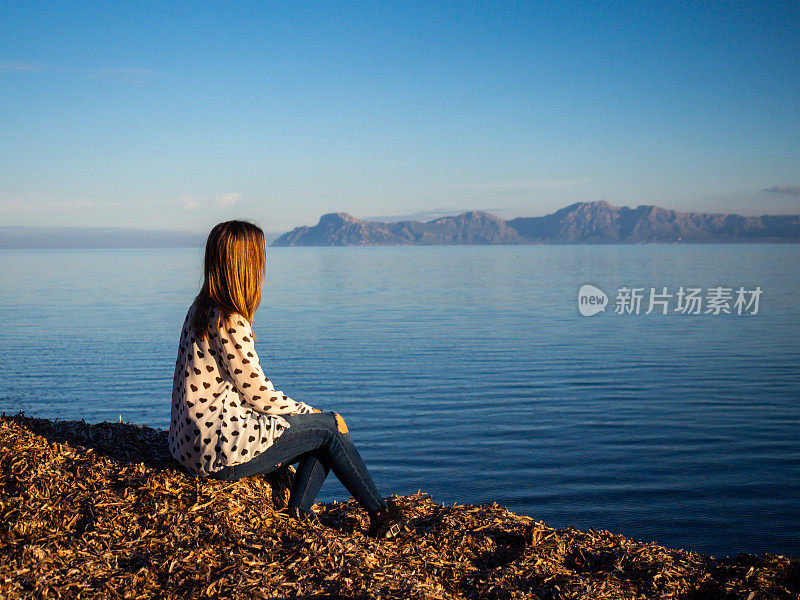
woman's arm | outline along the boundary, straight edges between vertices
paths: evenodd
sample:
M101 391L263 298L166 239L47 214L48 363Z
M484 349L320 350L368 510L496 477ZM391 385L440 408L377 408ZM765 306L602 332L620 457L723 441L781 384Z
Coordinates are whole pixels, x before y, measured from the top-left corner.
M296 402L278 390L274 390L272 383L264 374L254 347L252 329L246 319L235 315L230 323L219 330L219 362L234 382L235 389L243 399L257 411L268 414L286 414L320 412L304 402Z

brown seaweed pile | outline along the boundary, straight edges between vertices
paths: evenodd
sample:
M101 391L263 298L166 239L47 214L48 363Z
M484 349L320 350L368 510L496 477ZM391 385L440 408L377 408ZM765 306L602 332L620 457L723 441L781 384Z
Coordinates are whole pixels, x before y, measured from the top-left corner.
M800 598L800 559L768 554L721 559L635 540L603 530L555 529L533 519L511 513L497 504L448 506L432 502L424 493L395 497L409 515L413 532L397 541L379 542L365 537L366 515L353 501L316 505L321 524L283 519L275 510L287 500L290 471L229 482L198 478L182 470L168 455L166 432L131 424L52 421L19 415L0 417L0 598L404 598L580 598L603 599L634 598L731 599Z

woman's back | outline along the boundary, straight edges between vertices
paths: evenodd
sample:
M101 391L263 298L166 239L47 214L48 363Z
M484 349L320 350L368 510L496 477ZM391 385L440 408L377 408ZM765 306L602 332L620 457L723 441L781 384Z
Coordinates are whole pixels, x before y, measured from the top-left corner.
M171 455L194 473L205 476L226 466L243 463L264 451L285 429L286 421L278 415L294 412L308 413L314 409L303 403L297 403L275 390L262 371L253 346L252 330L246 318L233 313L229 322L216 329L218 309L213 308L209 321L209 332L205 339L198 339L190 326L197 307L195 302L188 310L182 329L174 374L169 442Z

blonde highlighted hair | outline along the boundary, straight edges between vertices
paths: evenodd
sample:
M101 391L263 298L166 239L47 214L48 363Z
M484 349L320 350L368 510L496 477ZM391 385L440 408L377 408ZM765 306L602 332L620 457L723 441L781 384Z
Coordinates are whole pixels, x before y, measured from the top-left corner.
M252 324L253 316L261 301L261 285L266 271L266 244L264 234L261 228L249 221L232 220L217 224L209 234L206 244L204 262L204 283L194 302L196 307L192 320L192 329L196 338L205 339L208 335L213 308L217 309L217 318L214 327L218 329L229 321L234 313L243 316Z

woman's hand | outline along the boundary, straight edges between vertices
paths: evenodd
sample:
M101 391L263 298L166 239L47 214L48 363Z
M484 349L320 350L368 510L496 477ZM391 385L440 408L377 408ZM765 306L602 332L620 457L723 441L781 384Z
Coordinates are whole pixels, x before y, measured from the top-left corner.
M316 413L322 413L323 411L319 409L315 408L312 410Z

